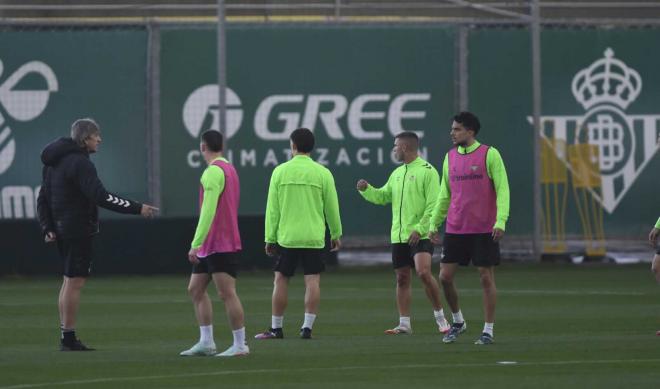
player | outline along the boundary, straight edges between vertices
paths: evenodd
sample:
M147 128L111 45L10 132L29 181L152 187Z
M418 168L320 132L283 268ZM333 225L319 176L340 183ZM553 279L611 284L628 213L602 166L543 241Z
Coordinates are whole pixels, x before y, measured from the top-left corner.
M493 343L496 296L494 269L500 262L499 242L503 237L509 213L509 188L505 166L499 153L495 148L481 144L475 138L480 129L480 123L477 117L469 112L461 112L454 116L450 136L455 147L446 154L443 165L443 174L440 193L432 219L432 239L438 242L437 226L446 219L440 278L445 296L452 311L453 321L451 329L443 338L443 342L452 344L467 327L458 303L458 296L454 281L454 278L458 265L467 266L470 262L477 267L483 292L483 302L485 322L481 336L476 340L474 344L485 345Z
M276 167L272 174L268 194L265 225L265 250L267 255L277 258L274 268L274 287L272 297L272 310L271 327L266 331L255 336L256 339L283 339L283 319L288 300L288 284L298 264L302 265L304 273L305 291L304 305L305 309L304 319L300 333L302 339L311 339L313 327L317 314L320 301L320 274L326 269L322 256L325 243L326 221L329 227L331 242L331 251L340 250L342 229L337 195L333 175L328 169L312 160L310 156L315 144L314 134L308 129L300 128L291 133L290 142L293 156L291 160Z
M655 225L651 230L649 234L649 242L653 248L657 250L652 262L652 266L651 269L654 274L656 280L660 285L660 247L657 247L658 239L660 235L660 218L659 218ZM660 330L656 332L656 336L660 336Z
M200 148L201 153L208 165L201 177L200 198L200 216L188 256L193 266L188 288L194 306L196 318L200 328L200 339L193 347L180 353L181 356L208 356L231 357L248 355L250 351L245 341L244 312L241 302L236 292L236 282L239 254L242 248L238 224L238 211L240 195L240 186L238 174L234 168L223 156L223 138L220 132L212 130L203 133ZM225 351L216 355L216 347L213 336L212 315L212 304L207 292L207 286L212 280L224 305L233 336L233 344Z
M363 179L358 180L357 187L360 194L368 201L378 205L392 204L392 224L391 228L392 260L396 278L396 300L399 313L399 323L396 327L386 330L385 334L412 334L410 314L411 296L411 269L415 267L417 275L424 285L426 294L433 308L435 320L441 333L446 333L449 329L449 324L445 318L440 298L439 285L432 273L432 256L434 248L428 237L431 214L439 193L439 175L435 168L419 156L419 137L413 132L402 132L395 137L393 152L397 160L404 163L393 171L385 185L376 189Z

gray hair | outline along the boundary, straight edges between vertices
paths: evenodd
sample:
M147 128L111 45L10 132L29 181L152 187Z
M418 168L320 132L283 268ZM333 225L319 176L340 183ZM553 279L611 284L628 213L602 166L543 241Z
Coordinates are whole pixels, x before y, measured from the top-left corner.
M93 119L89 118L83 118L77 120L72 124L71 129L71 137L79 146L84 147L86 139L93 135L100 133L100 129L97 123Z

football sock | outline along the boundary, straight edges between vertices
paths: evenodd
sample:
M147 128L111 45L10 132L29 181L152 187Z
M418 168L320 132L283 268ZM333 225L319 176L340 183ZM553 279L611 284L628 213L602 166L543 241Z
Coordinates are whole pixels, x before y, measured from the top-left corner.
M434 310L434 316L438 325L442 324L442 323L445 318L443 309L442 308L439 310Z
M240 347L245 345L246 344L245 339L245 327L242 327L241 329L235 330L232 331L234 342L234 346L236 346Z
M399 326L402 327L404 327L408 329L411 329L411 322L410 317L400 316Z
M283 316L272 316L271 323L271 328L275 329L284 327L283 326Z
M453 313L452 312L453 323L460 324L460 323L464 323L464 319L461 310L457 311L459 312Z
M61 331L61 338L63 343L68 344L74 343L76 339L75 330L76 329L68 329L62 328Z
M489 334L492 338L493 336L493 331L494 323L485 323L484 326L483 332Z
M307 328L312 329L313 327L314 322L316 318L316 314L309 313L305 313L304 316L304 322L302 326L302 328Z
M207 326L200 326L200 338L199 342L203 344L210 344L214 343L213 334L213 328L212 324Z

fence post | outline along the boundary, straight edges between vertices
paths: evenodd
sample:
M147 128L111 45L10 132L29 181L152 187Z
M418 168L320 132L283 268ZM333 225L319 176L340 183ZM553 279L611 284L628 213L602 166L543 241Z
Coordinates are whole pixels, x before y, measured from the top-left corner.
M160 115L160 65L161 39L160 26L155 22L149 22L147 25L147 99L147 159L148 197L151 204L161 209L161 213L165 212L162 208L161 173L161 138Z
M540 262L542 256L543 244L541 237L542 212L541 207L541 148L541 101L542 97L541 84L541 42L540 38L541 30L541 21L539 0L533 0L531 3L531 20L530 25L532 57L531 59L532 65L533 113L533 126L534 130L533 141L533 161L534 165L533 184L533 247L533 259Z
M219 130L223 135L226 134L226 97L227 77L226 66L227 62L226 57L226 25L225 0L218 0L218 10L217 14L218 18L217 33L217 58L218 88L218 108ZM225 136L224 149L227 150L227 140Z
M468 60L469 54L468 41L469 27L465 25L459 25L457 30L456 41L456 57L455 61L456 67L455 98L455 111L464 111L468 110L469 100L469 77Z

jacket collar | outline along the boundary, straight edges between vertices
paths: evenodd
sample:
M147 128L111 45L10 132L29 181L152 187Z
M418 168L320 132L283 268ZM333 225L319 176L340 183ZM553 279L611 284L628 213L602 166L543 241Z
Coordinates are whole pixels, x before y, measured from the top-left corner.
M457 150L459 154L466 154L470 153L474 151L481 145L480 142L476 141L471 145L467 147L457 146Z

